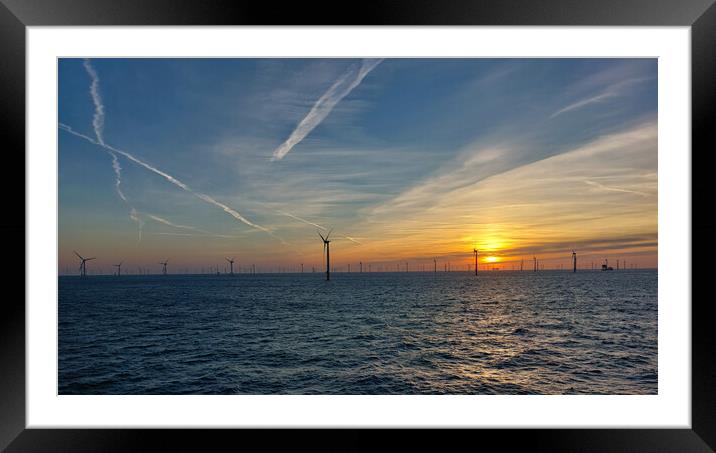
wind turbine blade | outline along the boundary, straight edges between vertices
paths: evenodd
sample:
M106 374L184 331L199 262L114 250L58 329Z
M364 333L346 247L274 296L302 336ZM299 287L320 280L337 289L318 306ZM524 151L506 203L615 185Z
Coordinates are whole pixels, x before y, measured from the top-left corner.
M333 229L334 228L331 228L328 233L326 237L326 241L329 238L331 233L332 233Z
M87 258L85 261L93 260L97 258L95 257L90 257L92 258Z
M326 239L326 238L323 237L321 233L317 231L317 233L325 243Z
M84 258L79 254L75 251L73 252L82 260L84 260Z

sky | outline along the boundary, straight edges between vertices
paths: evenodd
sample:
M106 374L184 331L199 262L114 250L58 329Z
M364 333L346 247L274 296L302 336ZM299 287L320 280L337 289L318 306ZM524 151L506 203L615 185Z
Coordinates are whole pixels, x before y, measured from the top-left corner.
M58 63L59 273L77 274L79 261L74 252L97 259L88 263L88 273L111 273L123 261L123 273L160 272L159 261L169 260L169 272L225 271L227 257L234 258L237 273L255 264L260 272L322 269L323 243L318 234L331 230L331 267L358 270L360 261L374 270L445 270L467 270L474 261L473 248L479 251L480 269L528 269L536 257L545 269L571 266L572 250L576 250L579 268L604 263L643 267L657 267L657 59L59 59Z

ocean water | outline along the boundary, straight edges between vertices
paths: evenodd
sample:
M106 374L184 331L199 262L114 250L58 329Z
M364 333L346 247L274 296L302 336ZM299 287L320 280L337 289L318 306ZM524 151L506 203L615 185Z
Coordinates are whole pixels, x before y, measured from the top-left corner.
M410 273L334 273L328 283L320 273L301 274L124 276L59 277L58 388L59 394L657 394L657 272L653 270L605 271L481 272L478 277L466 272Z

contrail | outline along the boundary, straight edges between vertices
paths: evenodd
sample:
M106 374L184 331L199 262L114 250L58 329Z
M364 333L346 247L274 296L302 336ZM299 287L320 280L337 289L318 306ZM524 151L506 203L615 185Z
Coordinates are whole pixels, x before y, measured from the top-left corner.
M172 222L168 220L153 214L145 213L147 217L155 221L174 228L180 229L184 229L194 231L202 235L206 235L221 238L236 238L236 236L218 234L192 226L188 225L177 224Z
M190 230L200 234L167 233L162 232L158 233L153 233L151 234L166 235L172 235L195 236L208 236L220 238L237 238L237 236L225 235L213 233L212 232L188 225L176 224L168 220L153 214L145 213L147 217L155 221L174 228Z
M327 227L320 225L297 216L287 212L278 210L280 211L277 211L281 214L299 221L304 223L318 228L324 231L328 231ZM361 245L363 244L360 241L348 236L339 236Z
M59 122L59 127L63 130L99 146L119 154L133 162L163 177L168 181L204 201L222 209L236 219L249 226L262 231L283 242L283 240L274 234L268 229L250 221L244 217L237 211L205 194L197 192L192 189L186 184L163 171L153 166L146 163L127 152L99 142L81 133L75 131L69 126Z
M151 214L146 213L146 216L156 221L165 225L180 229L186 229L196 231L201 231L197 228L192 226L176 224L168 220L158 216Z
M240 237L227 235L203 234L182 233L162 232L157 232L155 233L149 233L147 234L154 235L176 236L187 237L207 237L205 236L220 238L238 239Z
M649 194L642 192L624 189L613 187L606 186L596 182L589 180L584 180L585 183L599 188L607 191L611 191L636 194L644 197L649 196Z
M137 223L138 227L138 243L140 243L142 239L142 230L144 225L144 221L139 217L139 213L137 212L135 208L132 207L129 215L131 219Z
M328 231L328 228L312 222L284 211L277 211L281 214L307 224L318 228L324 231Z
M115 153L110 153L113 159L112 164L116 176L115 187L117 193L124 202L128 202L128 200L122 191L120 186L121 182L121 167L119 163L118 159Z
M92 124L98 143L103 146L105 145L103 131L105 119L104 106L99 90L99 77L96 71L92 66L89 59L84 59L83 65L91 79L90 92L95 109ZM141 242L143 222L138 216L135 209L129 202L121 188L121 168L116 154L105 148L112 158L112 165L115 175L115 188L118 195L131 209L130 218L137 223L139 232L139 242Z
M287 140L274 150L271 161L281 160L293 147L299 143L317 126L326 118L337 104L354 89L359 85L362 81L376 66L382 62L382 59L364 59L357 72L353 67L343 75L318 99L309 112L302 120L291 134Z
M84 59L84 66L92 81L90 87L90 92L95 108L92 124L99 143L104 144L103 134L104 120L104 107L101 96L99 92L99 78L97 73L90 63L89 59Z

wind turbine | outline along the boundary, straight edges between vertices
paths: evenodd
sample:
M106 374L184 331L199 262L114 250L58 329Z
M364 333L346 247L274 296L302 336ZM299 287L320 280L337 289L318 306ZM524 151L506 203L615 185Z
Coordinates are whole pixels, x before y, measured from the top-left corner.
M332 231L332 228L324 238L320 231L318 233L322 240L324 245L323 251L326 256L326 280L329 281L330 279L330 242L329 238Z
M121 274L121 267L123 263L123 261L118 264L115 264L112 266L117 267L118 271L117 272L117 276L120 276Z
M478 255L479 253L477 249L475 248L474 247L473 251L475 258L475 274L477 277L478 267Z
M534 264L534 272L537 272L537 260L535 256L533 256Z
M573 250L572 250L573 268L573 273L576 273L577 267L577 256L575 251Z
M233 258L226 258L226 261L229 262L230 266L230 274L232 275L234 274L233 269L233 265L235 261L235 259Z
M164 275L167 275L167 268L168 260L163 261L165 262L159 262L158 264L164 265L163 266L162 274Z
M433 259L434 263L434 273L438 272L437 271L437 263L435 258Z
M86 262L92 260L96 259L95 257L89 258L85 258L80 255L75 251L73 252L80 258L81 262L79 269L82 277L86 277Z

